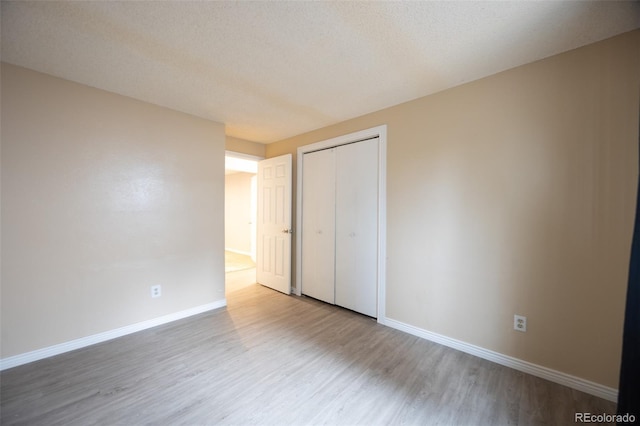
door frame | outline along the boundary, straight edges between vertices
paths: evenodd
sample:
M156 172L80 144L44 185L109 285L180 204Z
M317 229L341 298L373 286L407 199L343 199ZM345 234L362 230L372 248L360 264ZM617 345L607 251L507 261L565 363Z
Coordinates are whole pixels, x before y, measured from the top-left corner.
M377 137L379 138L378 149L378 220L377 229L378 233L377 262L377 321L381 322L386 316L386 187L387 125L381 125L375 127L340 136L303 146L297 148L296 222L296 227L301 231L296 233L296 271L295 294L299 296L302 294L302 234L301 230L302 218L302 206L303 170L304 164L303 157L306 153L335 147Z

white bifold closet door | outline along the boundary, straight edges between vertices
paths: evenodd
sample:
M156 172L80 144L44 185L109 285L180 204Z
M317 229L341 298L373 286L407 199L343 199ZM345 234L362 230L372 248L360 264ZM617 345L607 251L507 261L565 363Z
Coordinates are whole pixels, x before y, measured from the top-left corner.
M336 184L335 165L335 148L304 154L302 216L302 272L301 276L303 285L302 290L305 295L330 303L335 304L334 278L335 274L335 188Z
M378 138L368 140L305 154L303 171L302 232L302 292L309 296L353 310L373 317L377 317L378 169Z
M377 231L378 217L378 138L338 147L336 155L336 211L335 304L373 317L377 317L377 247L378 235Z

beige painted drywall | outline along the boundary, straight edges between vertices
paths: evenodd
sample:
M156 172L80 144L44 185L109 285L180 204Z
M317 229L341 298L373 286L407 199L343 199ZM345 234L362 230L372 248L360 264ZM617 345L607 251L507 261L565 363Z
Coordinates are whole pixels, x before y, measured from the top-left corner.
M264 144L259 143L245 140L229 136L226 136L226 141L225 146L226 150L239 153L246 154L262 158L264 158L266 149Z
M617 387L624 305L637 182L640 75L640 34L639 30L326 128L267 145L267 158L296 151L296 147L383 124L388 124L387 173L387 316L408 324L611 387ZM512 327L514 314L528 316L528 332L515 332Z
M251 253L251 236L252 228L251 224L252 220L251 209L252 205L251 200L251 182L252 178L255 174L239 172L231 174L225 176L225 248L246 253Z
M2 64L1 134L2 140L2 358L8 357L155 318L224 299L224 125L6 64ZM162 298L150 298L150 285L162 284Z

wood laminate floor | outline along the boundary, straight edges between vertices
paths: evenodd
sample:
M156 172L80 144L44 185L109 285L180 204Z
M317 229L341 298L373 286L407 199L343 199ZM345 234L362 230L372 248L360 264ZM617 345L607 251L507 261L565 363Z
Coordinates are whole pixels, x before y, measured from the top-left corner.
M306 298L286 296L255 284L227 293L228 307L1 372L0 404L2 425L194 425L217 424L304 425L308 424L349 425L399 424L416 425L574 425L574 412L615 413L615 404L380 325L372 319Z

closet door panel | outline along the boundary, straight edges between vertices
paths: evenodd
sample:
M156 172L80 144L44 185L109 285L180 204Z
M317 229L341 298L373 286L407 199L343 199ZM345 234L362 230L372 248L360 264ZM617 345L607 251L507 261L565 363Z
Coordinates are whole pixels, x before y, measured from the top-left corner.
M335 265L336 271L335 304L377 318L377 250L378 192L378 138L338 147L336 151L336 248Z
M301 265L302 293L311 297L330 303L335 304L335 188L336 184L335 159L335 148L304 154L302 202L302 261Z

